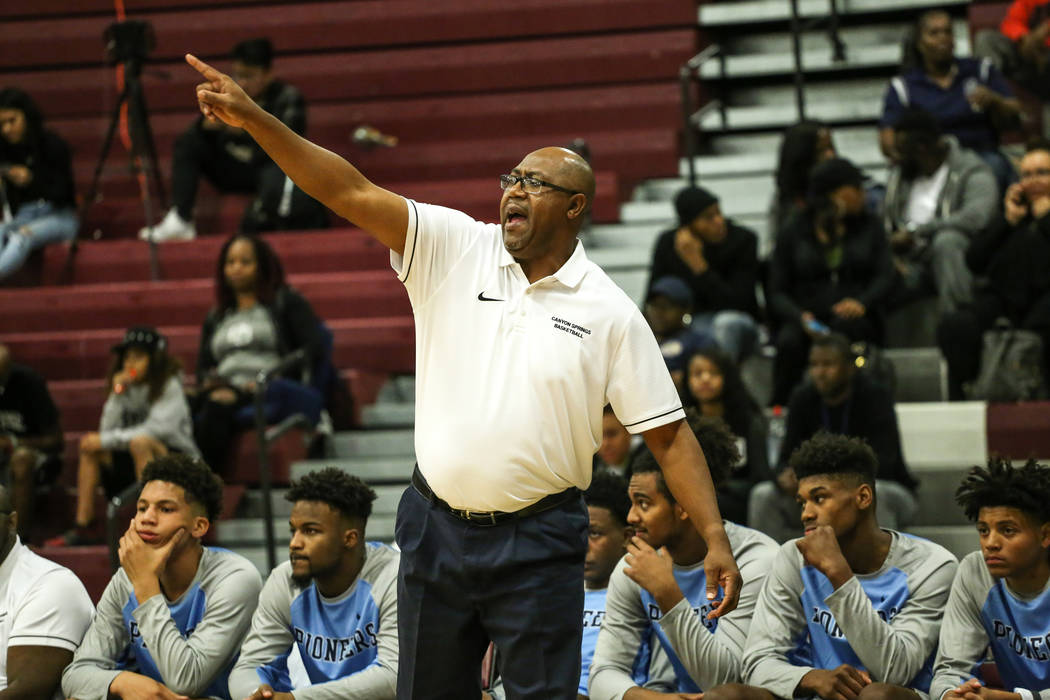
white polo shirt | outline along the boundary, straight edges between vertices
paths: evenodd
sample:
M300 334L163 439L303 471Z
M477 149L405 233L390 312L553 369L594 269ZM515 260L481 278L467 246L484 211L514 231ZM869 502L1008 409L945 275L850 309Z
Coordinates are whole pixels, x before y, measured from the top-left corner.
M504 246L500 225L481 223L458 211L407 200L409 219L404 256L391 253L392 265L407 290L414 310L416 339L416 402L415 447L420 470L436 494L454 507L485 511L515 511L569 487L586 488L590 483L593 455L600 444L603 407L607 402L630 432L639 433L684 417L681 403L653 335L637 307L598 266L588 260L580 242L569 260L553 275L531 284Z
M37 555L17 541L0 567L0 690L7 687L7 650L9 646L39 646L58 647L75 653L91 623L94 613L94 607L82 583L69 569ZM64 699L60 686L56 686L53 698Z

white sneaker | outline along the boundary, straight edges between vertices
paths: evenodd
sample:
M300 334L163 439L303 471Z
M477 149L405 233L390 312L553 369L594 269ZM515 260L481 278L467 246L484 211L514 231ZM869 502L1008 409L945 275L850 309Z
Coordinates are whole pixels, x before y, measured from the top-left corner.
M178 215L177 211L173 206L161 222L155 226L141 228L138 235L141 240L152 240L157 243L176 240L193 240L196 236L196 230L193 222L184 220Z

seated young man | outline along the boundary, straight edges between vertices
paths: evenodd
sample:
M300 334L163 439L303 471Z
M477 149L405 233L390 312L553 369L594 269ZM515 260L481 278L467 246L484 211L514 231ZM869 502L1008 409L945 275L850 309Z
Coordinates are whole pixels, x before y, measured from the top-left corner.
M201 541L222 508L222 482L203 461L180 454L168 454L146 465L135 517L119 544L121 568L112 578L99 603L96 617L61 681L65 697L92 700L143 698L207 697L228 698L226 682L259 596L262 581L255 567L245 558L230 551L202 546Z
M610 576L605 615L594 654L589 687L591 699L641 700L667 695L690 698L708 688L741 678L741 653L764 576L776 553L776 542L760 532L728 522L724 525L744 581L737 608L723 619L709 618L709 612L723 594L716 582L707 582L703 566L707 545L688 516L672 496L651 453L645 452L633 463L629 489L631 504L627 522L636 532L628 545L628 552ZM689 419L705 456L716 488L726 477L734 463L740 459L734 438L721 420L693 415ZM663 691L638 686L632 674L643 665L651 644L667 656L675 676Z
M880 528L876 516L875 474L878 466L873 450L860 439L821 432L800 446L789 462L798 477L798 498L805 535L781 546L754 612L761 624L752 626L743 656L745 685L729 685L709 692L705 700L752 700L816 696L828 700L917 700L928 689L942 611L957 565L955 557L935 543Z
M44 700L65 698L60 689L61 676L91 623L94 607L83 585L73 572L32 552L17 536L19 513L14 510L7 489L0 485L0 699L35 698Z
M958 490L956 498L969 519L976 522L981 550L967 555L960 564L945 610L930 696L932 700L1030 700L1050 697L1050 594L1047 590L1050 579L1050 469L1031 461L1017 469L1006 459L992 458L986 468L974 467ZM990 648L1003 690L991 689L973 673Z
M275 568L267 580L238 661L230 677L229 689L232 698L292 700L308 700L312 698L364 698L379 700L395 698L398 663L396 580L399 562L398 553L388 546L365 542L365 527L377 494L359 479L333 467L306 475L289 489L286 498L294 504L289 521L292 537L289 547L289 561Z
M606 594L611 573L626 551L626 544L632 531L626 522L631 504L627 492L627 482L623 477L608 471L600 471L594 475L584 498L588 508L589 522L588 550L584 565L585 595L583 617L582 666L578 695L582 698L588 697L588 679L596 643L605 613Z

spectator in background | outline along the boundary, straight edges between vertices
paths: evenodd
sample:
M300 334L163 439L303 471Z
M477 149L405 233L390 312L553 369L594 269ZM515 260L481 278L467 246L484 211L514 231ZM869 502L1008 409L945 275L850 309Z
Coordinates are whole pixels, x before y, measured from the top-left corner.
M830 128L822 122L811 120L804 120L785 130L780 146L775 176L775 195L770 211L769 230L774 240L783 225L795 212L804 208L809 181L809 174L816 165L837 155Z
M880 341L882 332L882 307L892 285L893 269L886 236L879 220L865 210L862 173L846 159L833 158L818 165L811 174L806 206L793 217L779 234L771 261L769 307L777 324L773 398L774 405L784 405L804 372L810 340L829 329L843 333L853 340Z
M938 341L948 365L949 397L954 400L964 399L964 385L978 377L983 332L993 327L997 319L1005 318L1015 327L1036 331L1043 338L1044 376L1050 376L1050 276L1050 181L1050 143L1037 141L1030 144L1020 164L1020 181L1009 187L1003 202L1003 211L988 228L973 239L964 258L970 270L982 279L971 304L958 309L942 318L938 328Z
M56 546L87 544L96 540L91 531L95 516L95 492L101 480L108 497L112 497L140 479L146 465L156 458L172 452L198 457L199 453L192 436L192 422L181 379L181 363L167 351L167 339L153 327L137 326L128 329L122 342L112 348L114 356L107 379L108 396L102 410L99 432L88 432L81 439L78 472L76 527L47 543Z
M63 670L67 667L91 623L94 607L84 586L72 571L33 553L16 535L19 517L5 489L0 485L0 612L0 697L57 700L64 698L60 685Z
M33 250L49 244L71 240L75 237L79 224L75 209L74 186L70 148L60 136L44 126L43 117L35 103L25 92L15 88L0 89L0 281L19 269Z
M289 700L293 697L394 699L398 667L397 592L398 552L387 545L365 541L365 531L376 493L358 478L332 467L305 476L290 487L285 498L291 502L289 560L274 569L265 583L252 622L229 680L230 698ZM338 652L329 652L333 643L338 645Z
M708 617L713 601L706 597L706 579L702 565L707 549L696 528L671 494L651 453L644 451L634 463L628 491L632 502L627 522L636 532L627 545L627 555L617 564L609 580L605 617L599 634L590 679L590 697L596 700L633 697L632 689L642 697L658 697L639 693L641 683L631 675L637 669L652 664L649 682L675 698L690 698L717 685L742 679L741 655L765 575L777 551L775 543L763 533L726 521L726 530L745 582L737 609L717 621ZM688 420L706 457L716 486L720 484L740 457L731 434L722 420L702 417L691 411ZM657 662L645 659L647 654L653 659L665 654L673 670L673 677L664 681Z
M61 681L65 697L86 700L157 698L164 700L207 697L230 700L226 684L262 589L257 568L238 553L205 547L200 543L222 508L222 480L200 460L183 455L166 455L151 462L145 470L135 516L119 544L120 567L104 590L95 618Z
M739 370L726 352L710 347L693 354L688 362L686 406L695 406L701 415L724 420L735 438L742 459L731 465L729 473L717 491L719 508L725 518L740 524L747 524L747 507L750 490L755 484L770 478L768 452L768 425L762 410L743 382Z
M215 275L216 306L210 311L203 324L196 367L199 387L195 411L195 436L205 460L217 469L225 464L232 436L253 420L253 404L258 373L272 369L289 353L302 349L305 353L304 361L287 375L271 381L266 398L267 421L277 422L292 414L301 413L316 425L322 408L321 393L305 381L323 351L323 340L320 322L307 300L286 284L283 268L275 252L262 238L238 233L226 241L220 252Z
M718 198L702 187L686 187L675 196L675 206L678 218L678 227L661 233L654 247L649 285L650 294L655 283L667 276L677 277L686 283L692 291L692 328L699 332L709 332L721 346L739 362L754 350L758 336L756 319L758 311L755 289L758 274L757 239L755 233L728 220L722 214Z
M904 109L915 107L931 113L944 132L956 137L961 145L976 152L991 168L1002 191L1015 178L1013 167L999 149L1000 133L1019 126L1020 106L998 69L988 59L957 58L954 53L954 39L951 16L943 10L935 9L923 13L917 20L912 36L906 40L901 75L892 79L885 93L880 121L880 144L883 154L894 163L901 158L893 129Z
M1031 90L1044 101L1050 98L1050 26L1050 0L1013 0L998 30L980 30L974 38L974 54L992 61L1005 76Z
M173 153L172 176L173 206L159 224L140 229L139 238L158 242L193 239L197 236L193 217L198 185L203 176L221 193L238 193L255 195L242 219L241 230L255 232L285 228L319 228L327 225L327 216L323 207L292 184L243 129L228 127L217 119L199 116L192 125L177 138ZM272 69L274 50L269 38L258 38L240 42L233 49L233 77L251 99L301 136L306 130L306 104L300 90L275 78Z
M954 137L942 133L931 114L915 107L900 112L893 129L898 158L890 171L884 208L884 225L890 237L890 245L903 285L894 295L894 301L906 301L936 291L941 313L954 310L972 301L973 277L966 265L965 256L971 240L989 225L996 213L998 192L993 173L973 152L961 147Z
M602 425L602 437L600 445L595 457L595 467L596 471L608 470L622 476L626 475L632 455L632 436L615 415L611 405L607 404L603 410Z
M706 331L696 332L686 325L685 318L692 305L692 295L688 286L680 278L669 276L656 280L650 287L645 304L644 315L658 343L665 362L680 396L684 391L685 368L689 357L698 350L715 345L715 340Z
M913 700L928 696L941 616L957 566L956 558L940 545L885 528L878 519L876 505L882 494L878 489L876 455L860 439L823 433L808 440L792 455L790 465L799 476L796 511L806 535L782 545L771 565L754 614L757 624L752 625L743 656L743 673L748 685L733 685L708 691L705 700L769 700L791 698Z
M792 455L801 444L821 431L861 438L873 449L878 465L876 486L879 497L876 503L879 522L885 527L901 529L910 523L917 509L914 491L917 484L904 463L894 402L888 390L856 367L848 339L840 334L833 333L815 339L810 352L810 382L802 384L794 391L788 404L786 431L781 447L777 471L773 479L756 485L752 491L749 507L750 524L782 542L801 534L796 497L798 480L790 464Z
M589 673L599 632L605 615L605 604L610 575L626 552L626 545L634 531L628 526L627 519L631 504L627 490L627 482L622 476L606 472L594 475L590 486L584 494L589 516L588 550L584 565L585 593L583 619L582 663L578 697L588 698ZM636 677L638 683L643 684L648 680L643 669L639 669L639 673Z
M8 348L0 344L0 466L6 467L14 509L18 511L17 528L20 535L26 540L31 529L31 518L36 487L52 482L61 470L61 454L64 443L58 411L43 378L31 368L13 362Z

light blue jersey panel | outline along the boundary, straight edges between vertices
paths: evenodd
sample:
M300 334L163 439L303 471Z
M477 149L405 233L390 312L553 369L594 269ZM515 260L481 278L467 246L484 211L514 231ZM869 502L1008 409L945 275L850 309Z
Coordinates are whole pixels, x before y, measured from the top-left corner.
M310 585L291 603L292 632L307 674L314 685L353 675L376 662L379 626L379 607L372 594L372 586L368 581L359 580L351 593L335 602L323 600L314 583Z
M585 591L583 616L582 653L581 675L578 691L580 695L588 696L589 672L602 622L605 615L607 589ZM645 636L632 667L632 678L637 685L643 686L649 681L649 669L651 661L651 634Z
M132 614L140 605L132 592L122 610L123 619L130 636L130 654L120 666L149 677L159 682L165 683L154 660L144 642ZM194 583L181 597L178 602L166 604L173 620L183 638L189 638L204 616L207 608L207 595L198 583ZM228 700L228 676L236 660L236 657L212 682L202 694L208 697L218 697Z
M997 579L992 586L981 610L981 616L994 656L998 671L1007 689L1018 687L1039 691L1050 687L1050 589L1029 600L1021 600L1008 593L1003 579Z
M808 638L796 652L799 658L808 658L813 668L832 669L842 664L847 664L867 671L849 644L824 600L834 592L834 587L824 574L812 566L804 566L801 571L803 590L800 600L807 619ZM858 576L861 585L874 610L883 621L888 623L899 613L910 597L907 574L899 568L891 567L876 576ZM907 686L918 690L928 691L932 676L934 654L930 655L923 667Z
M706 575L702 564L689 569L673 568L673 574L684 596L707 630L713 634L717 628L717 619L708 619L708 613L722 600L724 593L720 587L714 600L709 602L706 597ZM654 623L662 617L662 611L651 594L642 587L640 592L643 605L650 620L651 630L656 636L667 655L676 674L676 692L699 692L703 691L689 675L660 626Z

